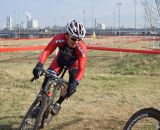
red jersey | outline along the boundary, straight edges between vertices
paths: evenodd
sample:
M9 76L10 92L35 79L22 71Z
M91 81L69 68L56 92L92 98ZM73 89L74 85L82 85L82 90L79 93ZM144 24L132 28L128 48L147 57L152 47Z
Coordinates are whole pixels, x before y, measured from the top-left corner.
M55 36L47 46L42 53L39 58L39 62L43 64L49 55L58 47L59 49L59 51L55 59L57 60L58 64L60 67L67 66L69 69L73 64L78 63L77 65L78 69L78 72L76 76L76 80L80 81L82 79L84 72L86 64L87 56L87 51L86 46L83 40L79 41L75 48L69 48L67 44L67 40L66 35L64 32L63 34L59 34Z

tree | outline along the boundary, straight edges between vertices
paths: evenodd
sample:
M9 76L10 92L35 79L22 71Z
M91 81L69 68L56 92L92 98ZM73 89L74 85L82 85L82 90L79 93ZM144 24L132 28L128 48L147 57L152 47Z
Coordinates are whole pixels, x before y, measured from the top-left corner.
M153 31L154 30L155 32L155 28L156 29L160 27L160 0L153 0L155 1L151 0L144 0L142 3L142 4L144 7L147 20Z
M145 22L147 19L148 24L149 23L151 30L150 29L150 34L152 34L156 40L157 42L155 43L159 46L157 47L160 47L160 38L159 40L160 30L159 32L160 28L160 0L143 0L142 5L144 6L145 14Z

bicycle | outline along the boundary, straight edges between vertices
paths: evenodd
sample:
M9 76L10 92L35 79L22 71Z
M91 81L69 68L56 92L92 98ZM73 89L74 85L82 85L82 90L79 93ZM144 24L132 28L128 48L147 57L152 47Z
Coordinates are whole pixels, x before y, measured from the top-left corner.
M160 111L154 108L146 108L142 109L134 113L129 119L125 125L123 129L124 130L160 130Z
M67 69L68 68L64 67L60 77L55 76L47 71L43 69L43 76L47 76L48 78L48 80L44 88L40 89L40 91L34 102L32 104L28 110L28 111L24 117L24 118L19 128L19 130L36 130L42 128L43 128L48 125L51 122L52 118L56 115L51 114L51 108L55 102L54 101L55 97L56 98L58 91L59 91L65 87L66 87L70 84L68 82L63 79L65 73ZM36 79L33 77L31 80L31 82L35 81Z

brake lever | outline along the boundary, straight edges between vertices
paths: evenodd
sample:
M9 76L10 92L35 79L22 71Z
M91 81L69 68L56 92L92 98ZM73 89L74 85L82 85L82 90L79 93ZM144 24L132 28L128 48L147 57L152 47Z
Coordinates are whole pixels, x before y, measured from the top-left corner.
M30 82L34 82L35 84L36 79L39 79L34 77L31 79L30 78ZM44 70L41 71L43 72L39 75L42 76L47 72Z

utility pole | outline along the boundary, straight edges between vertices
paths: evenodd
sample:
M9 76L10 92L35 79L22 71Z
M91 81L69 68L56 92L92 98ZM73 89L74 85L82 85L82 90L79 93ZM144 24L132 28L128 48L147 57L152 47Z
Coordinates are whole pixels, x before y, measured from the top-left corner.
M64 17L65 16L61 16L61 20L62 24L61 26L63 27Z
M144 5L145 17L145 37L146 35L146 27L147 15L147 6L146 8L147 4L147 0L145 0Z
M61 30L63 33L64 29L64 23L63 25L64 20L64 16L61 16L61 23L62 21L61 26Z
M135 36L137 34L136 27L136 21L137 23L136 19L136 15L137 11L136 13L137 9L137 0L134 0L135 8Z
M56 20L54 20L54 27L55 33L57 31L56 22Z
M114 34L116 34L116 30L115 27L116 29L115 24L115 12L113 12L113 28Z
M94 31L94 6L92 6L92 23L93 33Z
M120 12L120 6L123 4L120 2L117 3L118 8L119 16L119 36L121 32L120 31L121 31L120 28L121 24L120 21L121 23Z
M18 38L20 38L21 29L20 16L18 13L18 27L17 25L18 29Z
M85 10L83 10L83 16L84 20L83 18L84 22L84 27L85 25Z
M95 32L97 28L97 21L95 17Z

